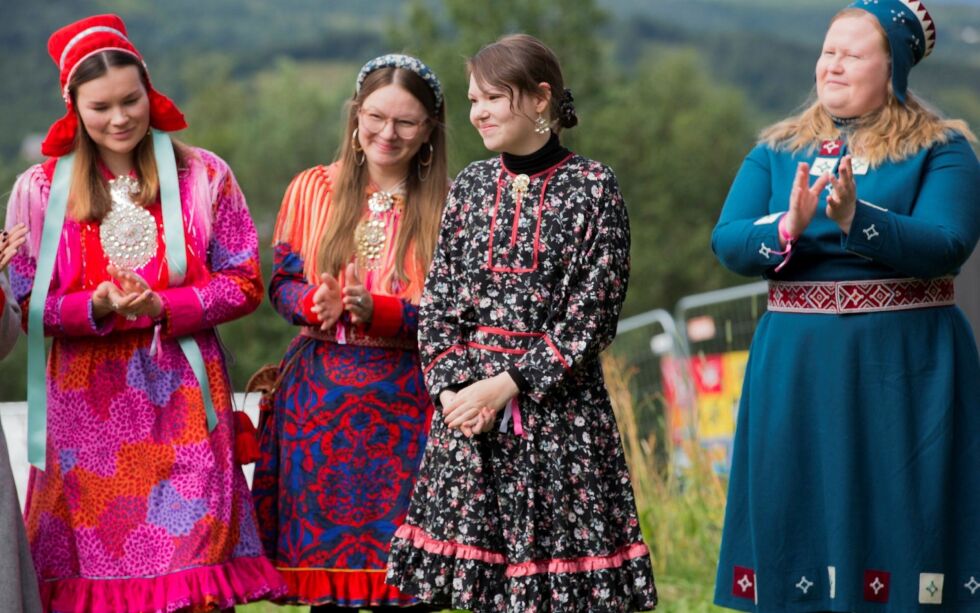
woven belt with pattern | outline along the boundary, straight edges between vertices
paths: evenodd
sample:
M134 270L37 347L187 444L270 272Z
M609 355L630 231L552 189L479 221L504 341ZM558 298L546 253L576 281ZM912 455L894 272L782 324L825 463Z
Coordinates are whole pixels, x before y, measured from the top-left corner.
M345 343L338 342L335 327L331 327L326 331L322 331L317 327L305 326L300 330L302 335L326 342L337 344L346 344L356 346L372 347L388 349L395 349L418 352L417 342L403 337L385 337L371 336L356 332L356 328L350 326L345 329Z
M843 314L889 311L945 306L954 304L954 280L951 276L933 279L901 279L813 282L769 281L768 310L779 312Z

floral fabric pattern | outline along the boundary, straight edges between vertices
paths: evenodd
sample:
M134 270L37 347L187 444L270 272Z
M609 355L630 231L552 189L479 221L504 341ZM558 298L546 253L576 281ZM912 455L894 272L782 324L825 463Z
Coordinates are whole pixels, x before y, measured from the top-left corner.
M91 291L109 276L96 222L65 221L46 309L46 332L54 337L48 367L47 470L31 469L25 521L46 610L60 612L146 611L208 606L226 607L282 593L282 581L262 554L245 478L232 456L232 409L223 356L213 325L250 313L261 301L262 289L255 232L243 197L228 166L210 152L195 149L188 168L178 173L188 252L188 273L180 285L170 285L161 230L155 258L137 272L162 296L171 320L153 352L154 323L146 316L132 322L112 313L96 327L91 318ZM8 224L27 222L32 238L39 242L54 161L32 168L20 178L12 196ZM173 334L193 333L204 356L218 423L212 433L207 430L200 387ZM35 269L37 243L17 254L10 267L15 296L26 313ZM148 208L161 229L159 201Z
M420 307L420 344L427 385L434 398L443 390L516 369L525 388L516 399L522 434L516 434L501 420L500 429L468 439L435 418L408 517L391 544L388 581L428 602L483 612L634 611L654 608L656 596L649 554L641 536L630 479L613 411L603 381L598 354L612 340L627 285L629 266L629 229L626 209L612 171L601 164L573 154L557 165L531 177L526 190L513 190L514 177L497 158L471 164L454 182L444 214L440 242Z

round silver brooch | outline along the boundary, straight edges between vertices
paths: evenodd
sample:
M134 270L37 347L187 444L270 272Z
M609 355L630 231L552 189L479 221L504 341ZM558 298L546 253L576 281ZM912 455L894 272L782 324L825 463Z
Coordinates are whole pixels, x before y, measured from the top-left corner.
M151 213L136 204L133 198L139 191L139 183L131 176L120 176L108 183L112 202L112 209L102 222L100 229L100 238L103 250L111 264L121 269L134 270L141 268L151 261L157 250L157 225Z

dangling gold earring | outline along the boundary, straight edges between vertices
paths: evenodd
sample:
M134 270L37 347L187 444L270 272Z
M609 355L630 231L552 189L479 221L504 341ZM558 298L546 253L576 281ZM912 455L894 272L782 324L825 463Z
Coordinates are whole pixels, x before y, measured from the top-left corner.
M547 134L550 130L550 123L543 115L539 115L534 122L534 132L540 135Z
M366 155L363 151L363 148L360 148L359 142L357 137L359 128L355 128L352 134L351 141L351 146L354 152L355 156L355 160L358 166L363 165L366 159ZM359 157L358 154L362 154Z
M425 142L428 147L428 152L429 154L427 160L423 161L422 159L421 152L417 157L418 164L417 171L419 180L423 182L427 179L431 171L430 167L433 161L434 153L434 148L431 142ZM423 176L422 168L427 169Z

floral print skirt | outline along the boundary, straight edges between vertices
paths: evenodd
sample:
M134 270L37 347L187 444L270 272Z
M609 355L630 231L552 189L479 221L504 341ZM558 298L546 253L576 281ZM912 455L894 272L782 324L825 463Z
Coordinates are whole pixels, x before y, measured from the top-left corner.
M622 612L653 609L657 599L648 549L641 536L630 479L615 419L599 375L589 385L561 388L540 405L522 399L523 436L497 430L468 439L435 418L407 519L396 533L388 558L388 582L424 601L479 612L537 613L552 612Z

